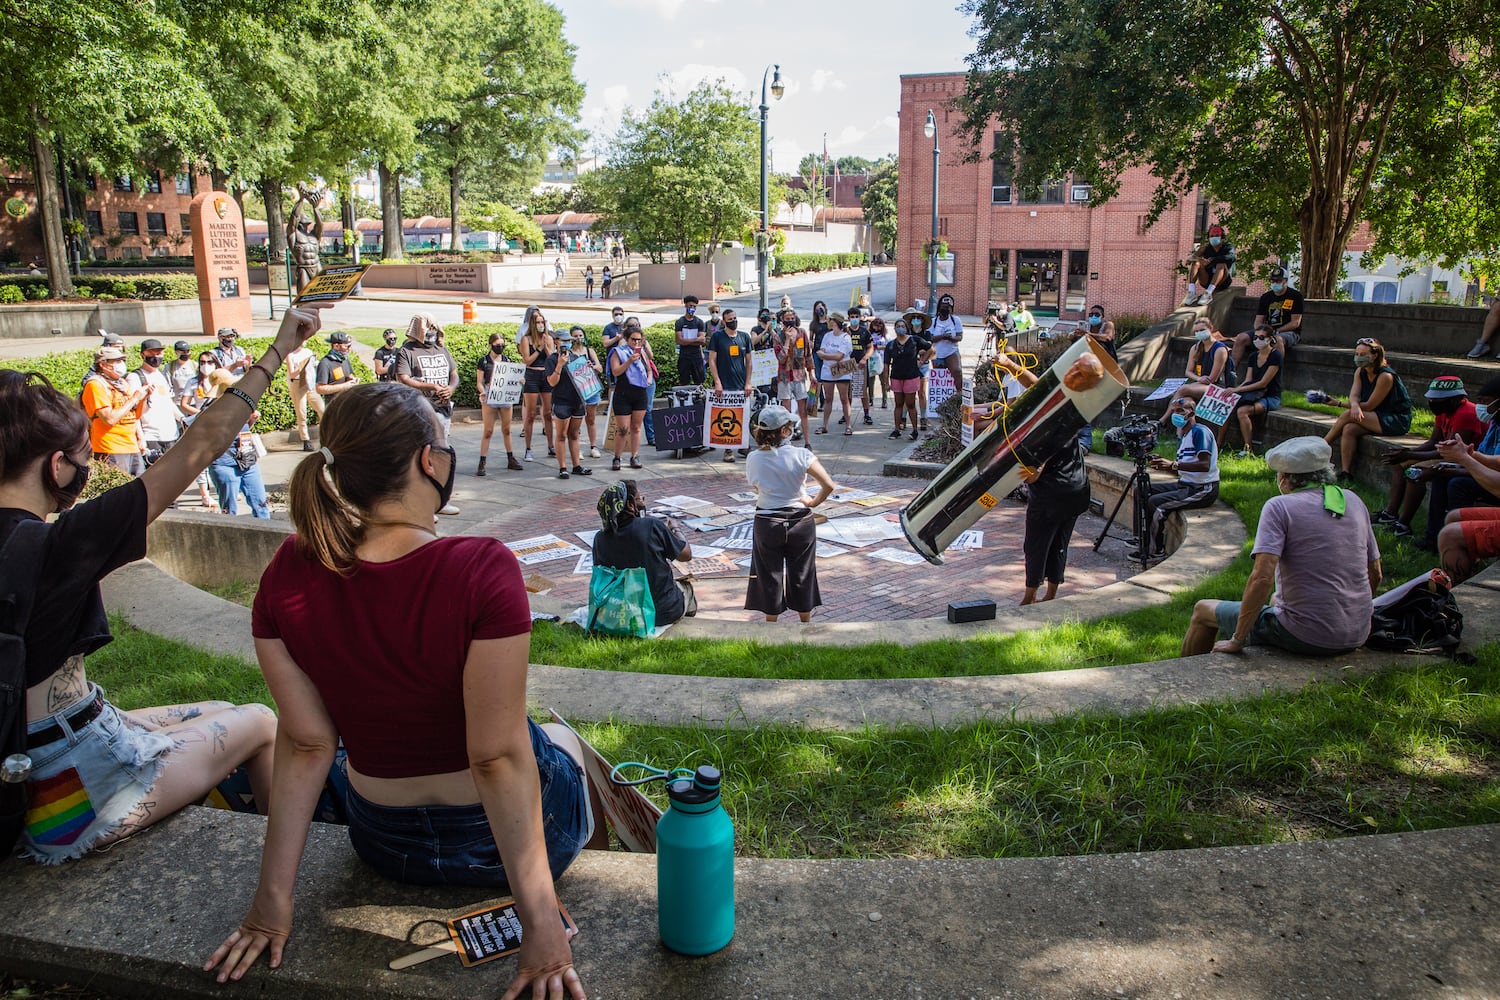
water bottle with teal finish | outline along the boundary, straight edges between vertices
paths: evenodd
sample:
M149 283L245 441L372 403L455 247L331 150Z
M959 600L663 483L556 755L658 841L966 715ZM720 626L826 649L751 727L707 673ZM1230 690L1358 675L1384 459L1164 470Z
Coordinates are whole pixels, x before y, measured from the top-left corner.
M658 889L658 918L660 939L669 949L685 955L706 955L724 948L734 935L734 825L720 803L720 770L706 764L697 768L693 778L680 777L667 783L669 806L657 825Z

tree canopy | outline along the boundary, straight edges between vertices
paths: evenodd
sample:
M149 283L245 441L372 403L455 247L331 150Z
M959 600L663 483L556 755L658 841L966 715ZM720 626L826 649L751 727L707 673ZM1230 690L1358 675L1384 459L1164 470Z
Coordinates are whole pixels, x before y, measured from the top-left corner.
M1145 165L1158 180L1152 220L1199 184L1226 209L1219 216L1241 249L1241 261L1298 257L1302 289L1311 296L1331 296L1341 269L1343 251L1362 219L1390 223L1430 213L1434 201L1467 199L1467 191L1435 192L1483 134L1500 92L1494 41L1500 34L1500 6L1489 0L1413 4L1407 0L1189 0L1169 8L1139 0L1085 0L1061 7L1045 0L966 0L963 9L977 21L966 91L959 103L967 136L983 154L1015 160L1020 184L1075 174L1090 179L1096 203L1115 194L1124 169ZM1429 241L1416 229L1401 234L1401 253L1462 255L1486 245L1472 212L1452 203L1441 207L1444 230ZM1487 169L1471 162L1468 176Z
M759 212L758 131L747 98L737 96L721 81L700 84L678 102L659 92L645 112L626 111L605 166L580 178L580 185L599 208L604 226L620 232L630 247L659 261L665 251L674 250L685 257L735 234Z
M895 254L897 246L897 206L898 172L895 160L886 160L877 168L866 185L861 199L866 222L873 227L880 237L887 254Z

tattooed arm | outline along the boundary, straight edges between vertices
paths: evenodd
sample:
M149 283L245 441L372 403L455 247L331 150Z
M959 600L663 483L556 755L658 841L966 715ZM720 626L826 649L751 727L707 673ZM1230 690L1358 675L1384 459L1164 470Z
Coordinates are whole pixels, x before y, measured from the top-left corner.
M206 962L205 970L218 970L218 982L240 979L263 951L269 950L271 968L280 967L284 946L292 927L294 884L316 804L337 748L338 732L315 686L296 664L282 640L255 639L258 660L279 710L269 819L258 887L249 913Z

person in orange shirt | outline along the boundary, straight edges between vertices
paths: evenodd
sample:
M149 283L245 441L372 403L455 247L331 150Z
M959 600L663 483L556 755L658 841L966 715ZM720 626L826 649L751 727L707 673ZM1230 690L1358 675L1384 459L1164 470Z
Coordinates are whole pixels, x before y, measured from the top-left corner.
M90 418L90 440L93 457L110 463L131 476L139 476L144 470L144 441L140 432L140 419L144 411L150 390L126 382L126 364L124 352L116 347L100 347L95 353L96 374L86 379L80 399L85 413Z

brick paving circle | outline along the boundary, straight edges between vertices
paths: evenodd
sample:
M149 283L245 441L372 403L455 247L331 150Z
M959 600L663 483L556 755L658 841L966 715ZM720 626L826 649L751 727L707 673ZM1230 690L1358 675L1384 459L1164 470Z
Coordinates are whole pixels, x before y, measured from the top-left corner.
M816 560L822 602L813 619L828 621L873 621L927 618L945 615L948 602L983 598L994 599L1001 610L1019 605L1024 583L1022 548L1025 505L1006 500L974 526L985 533L981 550L947 553L942 567L925 563L910 566L871 558L868 553L887 547L912 552L904 537L848 550L843 555ZM595 506L600 492L613 479L606 473L598 487L558 497L543 508L514 511L476 524L468 533L492 536L508 543L551 533L587 552L589 546L574 533L599 528ZM1103 525L1103 518L1089 515L1079 519L1070 547L1067 577L1058 596L1087 592L1132 576L1139 568L1123 559L1123 543L1108 540L1098 554L1091 546ZM702 474L641 481L648 504L676 494L695 497L722 507L741 504L728 495L748 489L742 477ZM695 584L701 617L749 622L762 616L743 609L748 570L736 566L734 575L700 577ZM839 487L867 490L879 494L908 494L897 504L868 509L842 504L832 506L829 517L895 515L924 484L903 478L838 476ZM577 553L522 568L527 573L539 572L554 582L553 597L586 604L589 574L574 574ZM723 530L701 532L683 529L690 544L716 546L726 537ZM725 554L735 558L749 557L749 552L730 549Z

